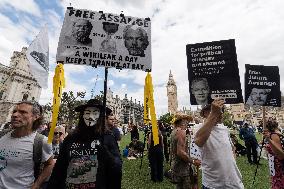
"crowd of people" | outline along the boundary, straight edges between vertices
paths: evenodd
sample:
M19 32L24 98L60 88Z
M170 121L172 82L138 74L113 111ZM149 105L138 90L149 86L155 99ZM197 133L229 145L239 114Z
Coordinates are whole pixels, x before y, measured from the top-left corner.
M180 189L198 189L198 171L202 169L202 189L244 188L242 177L236 162L236 155L247 155L248 163L253 164L259 164L257 150L258 144L254 131L246 121L239 131L239 138L244 141L245 147L240 144L236 135L230 133L228 127L222 123L224 108L224 100L218 99L203 107L200 113L203 121L186 114L179 113L175 115L171 126L158 121L158 145L154 145L153 135L150 128L144 127L144 133L140 137L138 127L131 123L128 128L120 128L111 109L103 106L101 101L92 98L87 103L74 108L79 115L78 124L73 132L67 134L65 125L56 126L52 143L47 143L47 137L50 131L51 122L43 128L43 112L41 106L35 102L25 101L17 103L12 113L10 127L0 132L0 188L49 189L81 188L112 189L121 188L123 160L119 148L119 144L124 133L130 132L131 141L123 151L123 157L131 157L140 158L148 154L150 173L150 179L154 182L163 182L165 176ZM280 189L284 187L284 136L279 130L277 122L272 119L264 119L263 128L264 144L260 144L267 150L267 156L270 163L271 188ZM170 170L164 170L164 160L170 164Z

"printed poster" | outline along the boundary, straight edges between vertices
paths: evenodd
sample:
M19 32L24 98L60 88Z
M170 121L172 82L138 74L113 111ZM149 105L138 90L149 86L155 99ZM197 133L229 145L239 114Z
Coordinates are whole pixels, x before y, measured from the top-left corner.
M242 103L243 101L241 86L240 81L237 57L235 43L234 39L229 39L231 40L226 40L209 42L193 44L188 44L186 47L188 74L189 83L190 99L192 105L205 105L211 103L213 99L220 98L225 99L226 104Z
M95 67L113 67L119 69L132 69L137 70L150 71L152 67L151 56L151 22L149 18L139 18L127 16L123 14L116 15L116 14L100 12L82 9L76 9L72 7L68 7L65 16L59 39L56 60L68 64L87 65Z
M281 100L280 83L280 79L279 70L278 66L270 66L256 65L252 65L246 64L245 81L245 103L250 106L258 105L259 106L268 106L281 107Z

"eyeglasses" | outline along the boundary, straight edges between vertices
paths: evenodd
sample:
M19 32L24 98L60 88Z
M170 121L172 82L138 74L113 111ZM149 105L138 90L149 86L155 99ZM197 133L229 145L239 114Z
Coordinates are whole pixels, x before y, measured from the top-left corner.
M60 134L58 135L61 136L63 135L63 132L54 132L54 135Z

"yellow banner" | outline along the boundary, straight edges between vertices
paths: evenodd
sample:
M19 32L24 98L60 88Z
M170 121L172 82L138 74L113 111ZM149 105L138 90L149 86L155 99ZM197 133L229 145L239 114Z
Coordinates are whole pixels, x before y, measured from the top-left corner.
M55 69L55 73L53 79L53 92L54 96L53 98L52 117L52 121L50 131L48 137L48 143L51 144L54 136L54 130L56 126L60 104L60 102L62 94L62 88L66 87L65 86L64 69L63 64L59 63L56 67Z
M148 80L146 76L145 80L144 93L144 124L147 125L148 125L150 120L149 117L149 97L148 93L149 95L148 88L148 83L147 79Z
M148 71L145 81L145 88L144 97L144 101L147 100L145 97L145 96L148 97L148 102L146 103L148 104L144 104L144 109L145 111L145 106L149 107L150 111L151 122L152 126L152 133L154 144L155 145L159 144L158 131L157 121L156 116L154 103L153 92L153 87L151 74ZM145 113L144 111L144 115L145 117ZM148 115L149 117L149 112ZM146 96L145 94L146 93Z

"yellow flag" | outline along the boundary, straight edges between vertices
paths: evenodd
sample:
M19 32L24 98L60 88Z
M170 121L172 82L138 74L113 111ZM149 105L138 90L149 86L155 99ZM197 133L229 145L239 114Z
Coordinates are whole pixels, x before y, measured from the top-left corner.
M144 123L145 125L149 124L149 120L150 122L149 117L149 96L148 85L147 76L145 79L144 94Z
M148 98L148 103L147 105L149 105L151 119L152 127L152 133L154 144L155 145L159 144L158 131L157 121L156 116L154 103L153 92L153 87L151 74L148 71L145 81L145 87ZM146 105L146 104L144 105L145 107Z
M53 79L53 90L54 98L53 96L52 118L52 122L50 130L48 137L48 143L50 144L52 142L54 134L54 130L56 126L60 104L60 102L62 94L62 88L66 87L65 86L64 69L63 64L59 63L56 67L55 69L55 73Z

